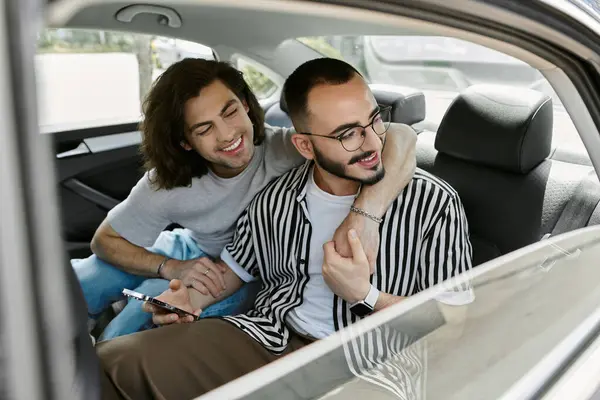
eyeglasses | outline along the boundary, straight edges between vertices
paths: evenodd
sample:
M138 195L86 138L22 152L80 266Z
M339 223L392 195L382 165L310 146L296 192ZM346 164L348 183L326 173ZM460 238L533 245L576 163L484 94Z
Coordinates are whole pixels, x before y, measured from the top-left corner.
M390 125L391 107L382 107L378 113L373 117L370 123L365 126L356 126L343 131L339 135L335 136L320 135L307 132L298 132L301 134L321 137L338 140L346 151L351 152L355 151L362 147L366 138L366 129L371 127L378 136L383 136L387 131Z

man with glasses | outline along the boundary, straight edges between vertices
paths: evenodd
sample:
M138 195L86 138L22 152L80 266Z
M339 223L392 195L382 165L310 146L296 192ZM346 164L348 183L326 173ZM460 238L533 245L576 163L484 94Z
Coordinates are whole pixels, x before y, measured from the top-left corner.
M374 214L353 206L360 189L382 180L386 172L381 160L389 124L389 110L378 106L362 76L351 66L341 61L326 58L309 61L298 68L285 82L284 95L297 133L292 136L293 145L307 161L301 166L275 180L256 196L239 219L233 241L222 252L218 264L225 268L226 296L246 282L260 281L261 287L252 309L246 314L166 327L107 342L97 347L107 378L106 397L115 390L128 398L193 398L270 362L315 340L322 339L351 324L427 288L470 269L472 253L465 214L457 193L445 182L419 169L405 189L384 213ZM343 257L337 252L332 240L336 228L349 212L361 214L382 233L376 268L371 268L356 232L350 229L348 237L352 250L352 257ZM208 289L216 298L186 288L176 279L159 299L196 314L219 298L219 282L209 283ZM385 340L374 339L366 346L372 354L365 355L366 359L378 361L383 354L403 347ZM326 393L316 393L349 377L332 370L319 384L307 389L313 398ZM466 288L444 294L442 301L455 306L472 302L472 292ZM154 323L191 322L192 318L166 314L146 303L145 308L154 313ZM413 374L422 374L423 364L401 372L407 376L388 379L392 386L407 386Z

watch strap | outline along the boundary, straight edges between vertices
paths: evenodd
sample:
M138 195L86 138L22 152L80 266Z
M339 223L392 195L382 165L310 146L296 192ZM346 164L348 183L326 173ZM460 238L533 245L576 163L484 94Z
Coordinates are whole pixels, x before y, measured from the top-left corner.
M371 285L369 292L364 300L365 303L374 309L378 299L380 292L374 285Z

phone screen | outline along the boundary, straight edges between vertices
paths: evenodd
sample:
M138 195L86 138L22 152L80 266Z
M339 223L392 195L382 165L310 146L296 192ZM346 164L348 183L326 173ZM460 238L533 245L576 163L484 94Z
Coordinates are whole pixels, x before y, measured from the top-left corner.
M123 295L142 301L146 301L152 304L183 317L184 316L191 316L198 321L199 317L193 314L172 305L164 302L155 298L151 296L144 295L144 294L127 289L123 289Z

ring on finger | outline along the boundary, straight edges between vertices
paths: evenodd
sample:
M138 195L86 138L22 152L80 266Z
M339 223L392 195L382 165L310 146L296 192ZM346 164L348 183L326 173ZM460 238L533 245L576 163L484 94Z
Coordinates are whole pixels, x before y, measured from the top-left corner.
M204 272L203 274L206 275L209 273L210 269L211 268L207 268Z

